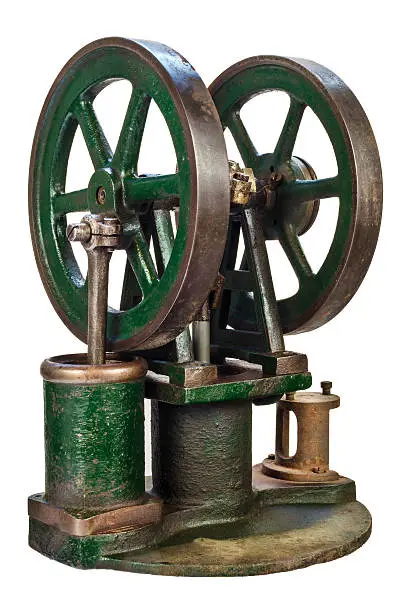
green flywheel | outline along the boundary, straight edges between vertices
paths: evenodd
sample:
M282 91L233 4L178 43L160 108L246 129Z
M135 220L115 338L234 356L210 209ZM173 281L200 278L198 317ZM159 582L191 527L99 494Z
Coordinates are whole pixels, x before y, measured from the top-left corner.
M110 349L152 348L169 342L183 330L203 303L216 276L223 252L228 221L229 203L229 179L227 158L221 125L209 92L191 65L175 51L161 44L120 38L109 38L97 41L83 48L64 67L51 88L39 119L32 151L29 185L30 224L36 259L44 286L57 313L75 335L85 342L87 335L87 280L83 277L66 235L67 214L72 212L113 213L120 219L128 240L127 258L141 292L141 299L129 308L121 310L108 309L107 344ZM177 159L177 168L173 174L138 176L137 164L146 119L151 99L156 102L169 128ZM179 210L176 234L166 236L168 255L165 268L159 276L149 248L149 240L143 229L144 204L170 198L177 198ZM123 78L132 84L132 92L116 148L113 152L94 110L94 99L108 84ZM68 162L75 133L81 129L94 169L88 185L77 191L67 193L65 189ZM163 216L159 230L163 232Z
M382 185L380 161L373 133L363 109L351 91L336 75L322 66L310 61L270 56L257 56L235 64L219 76L210 87L223 127L229 129L245 165L252 168L257 179L267 180L278 177L279 183L275 186L272 206L263 213L263 226L265 238L279 240L298 279L299 287L295 294L278 302L279 315L284 333L295 333L314 329L328 321L344 308L358 288L366 273L375 249L380 225L382 204ZM271 143L270 152L258 153L241 117L241 109L252 97L274 90L285 92L290 98L289 110L277 143ZM296 138L305 110L310 107L322 124L331 142L339 171L333 176L318 178L307 162L293 155ZM318 271L313 272L298 238L311 227L325 199L335 197L339 199L339 212L335 232L326 258ZM229 325L237 329L256 329L254 299L250 293L235 292L232 297ZM246 265L244 256L242 267Z

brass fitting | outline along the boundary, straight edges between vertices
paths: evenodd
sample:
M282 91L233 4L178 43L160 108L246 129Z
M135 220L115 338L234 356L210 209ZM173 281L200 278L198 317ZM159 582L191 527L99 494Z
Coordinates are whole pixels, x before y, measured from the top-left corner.
M252 168L241 168L238 163L229 160L230 176L230 200L232 205L245 206L248 204L250 198L250 194L256 192L256 186L255 177Z

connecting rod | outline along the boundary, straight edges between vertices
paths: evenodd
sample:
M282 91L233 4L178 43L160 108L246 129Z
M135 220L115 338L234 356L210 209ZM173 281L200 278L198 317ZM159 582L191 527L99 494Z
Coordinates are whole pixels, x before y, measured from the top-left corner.
M103 217L96 215L87 215L78 223L72 224L67 227L67 236L70 241L80 241L87 252L88 260L88 328L87 338L88 350L88 363L95 365L105 364L106 358L106 332L108 301L109 264L113 250L120 246L121 234L121 226L119 220L114 217Z

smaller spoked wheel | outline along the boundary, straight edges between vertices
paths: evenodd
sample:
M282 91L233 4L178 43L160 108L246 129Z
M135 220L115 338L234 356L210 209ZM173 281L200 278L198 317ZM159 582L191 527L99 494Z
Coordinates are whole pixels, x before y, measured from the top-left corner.
M187 61L171 49L158 43L111 38L97 41L80 50L61 71L50 91L39 119L32 150L29 186L30 225L36 258L43 283L55 309L71 331L84 342L87 336L87 279L82 275L70 243L66 238L67 216L70 212L115 215L121 220L127 253L128 269L123 281L137 286L138 298L119 310L109 308L107 324L107 345L110 350L145 349L165 344L174 338L189 324L211 289L223 254L229 211L229 182L228 165L221 125L211 97L199 76ZM164 175L138 175L138 160L148 111L153 99L156 103L169 129L177 161L175 173ZM106 87L116 80L125 80L131 83L132 92L115 151L111 148L94 110L95 97ZM77 191L65 192L68 162L75 133L80 129L95 169L86 187ZM178 210L177 230L174 236L169 211L169 204ZM149 243L154 241L161 254L154 257ZM124 286L123 295L128 295L128 288Z
M256 178L268 185L269 194L262 219L265 238L279 241L297 277L299 286L294 295L278 301L279 313L284 333L298 333L319 327L339 313L354 295L366 274L376 246L381 218L382 202L382 188L381 169L377 146L368 120L356 97L339 78L323 66L310 61L270 56L258 56L235 64L216 79L210 89L224 129L228 128L236 144L245 166L252 168ZM286 119L276 143L271 143L270 153L259 153L241 117L242 107L254 97L269 91L286 92L290 101ZM295 145L301 123L307 108L311 109L320 121L330 141L337 164L337 171L333 176L317 177L308 159L302 159L294 155ZM318 271L314 272L304 252L299 237L310 229L325 202L328 198L339 198L339 212L335 230L328 253ZM252 296L247 293L234 293L230 324L239 329L254 328L255 310Z

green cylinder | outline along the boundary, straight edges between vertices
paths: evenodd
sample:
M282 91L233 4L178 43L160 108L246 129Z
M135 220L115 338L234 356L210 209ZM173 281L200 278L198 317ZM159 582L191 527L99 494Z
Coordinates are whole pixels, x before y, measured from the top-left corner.
M74 355L54 358L43 363L45 410L45 496L48 503L73 512L99 512L134 503L144 492L144 387L145 363L138 358L128 362L121 362L110 359L106 364L88 367L83 356Z
M184 405L174 405L163 402L152 401L152 471L154 492L167 502L179 506L213 505L240 513L245 510L252 496L252 406L250 400Z

